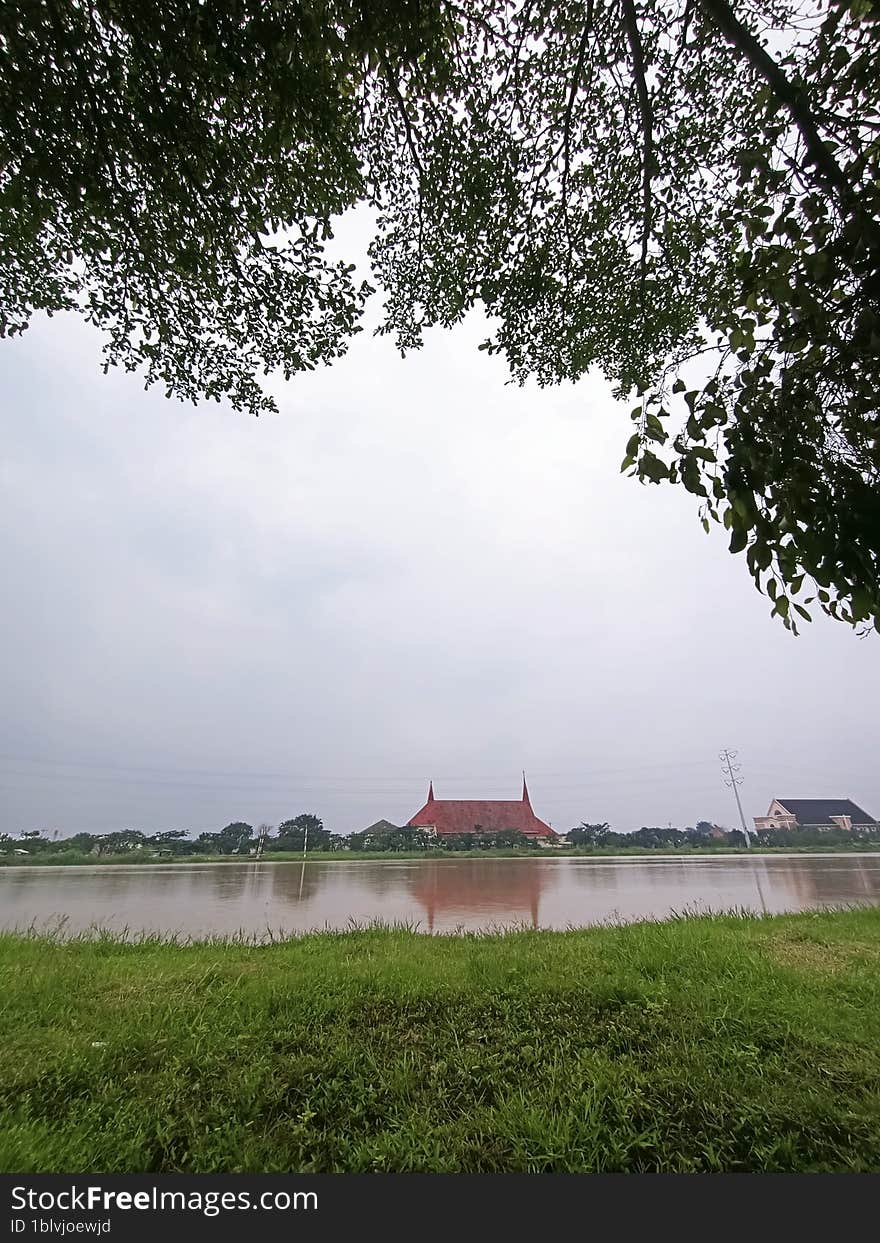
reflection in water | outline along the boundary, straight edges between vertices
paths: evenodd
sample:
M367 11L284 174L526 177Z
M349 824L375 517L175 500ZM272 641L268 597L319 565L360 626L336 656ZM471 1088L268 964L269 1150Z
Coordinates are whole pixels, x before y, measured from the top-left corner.
M428 931L434 931L436 927L468 926L475 911L480 912L483 924L527 924L533 928L539 928L539 906L541 894L549 879L549 870L538 861L536 866L510 866L512 860L465 860L460 862L427 861L412 871L409 883L410 891L426 915Z
M764 870L763 865L764 860L755 860L753 866L756 882L756 887L759 895L761 912L767 914L767 907L765 893L761 883L761 875Z
M429 931L517 926L560 928L665 915L675 912L745 909L770 912L863 903L880 903L880 855L764 856L599 859L543 858L534 860L469 858L388 861L312 860L306 863L245 862L233 864L0 868L0 928L45 926L63 918L71 931L93 925L194 935L242 933L257 936L375 921L404 922Z

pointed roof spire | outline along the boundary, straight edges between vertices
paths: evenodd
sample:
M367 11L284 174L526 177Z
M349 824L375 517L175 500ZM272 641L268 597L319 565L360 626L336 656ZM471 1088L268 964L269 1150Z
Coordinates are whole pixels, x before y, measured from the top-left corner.
M523 770L523 788L522 801L531 807L530 800L528 790L527 788L525 772Z
M428 801L429 802L435 801L434 800L433 783L432 780L429 782Z

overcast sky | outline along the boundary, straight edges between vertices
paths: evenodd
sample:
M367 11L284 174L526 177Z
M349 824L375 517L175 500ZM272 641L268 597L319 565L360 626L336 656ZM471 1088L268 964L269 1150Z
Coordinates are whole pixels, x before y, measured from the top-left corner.
M4 600L0 657L0 830L216 829L233 820L277 821L314 810L335 831L358 830L380 817L403 823L421 806L431 777L438 797L518 798L525 767L536 812L562 831L583 820L609 820L616 829L708 819L733 826L737 809L720 776L719 748L739 748L745 814L764 814L772 797L849 796L880 817L880 766L877 762L880 645L820 616L795 639L775 621L721 532L702 533L693 498L679 489L646 487L618 474L630 420L599 379L549 390L509 387L503 362L476 351L486 327L476 315L454 333L433 332L421 352L401 361L389 341L363 333L338 365L273 388L281 413L256 420L219 406L174 404L125 373L101 374L98 334L70 317L36 321L22 340L0 343L4 440L0 464Z

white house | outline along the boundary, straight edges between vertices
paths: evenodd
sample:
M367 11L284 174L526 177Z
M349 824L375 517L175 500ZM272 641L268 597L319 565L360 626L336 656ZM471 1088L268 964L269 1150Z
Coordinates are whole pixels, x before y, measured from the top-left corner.
M837 828L849 831L861 827L877 827L878 822L850 799L774 799L771 803L766 816L754 818L755 830L793 829L805 827L830 829Z

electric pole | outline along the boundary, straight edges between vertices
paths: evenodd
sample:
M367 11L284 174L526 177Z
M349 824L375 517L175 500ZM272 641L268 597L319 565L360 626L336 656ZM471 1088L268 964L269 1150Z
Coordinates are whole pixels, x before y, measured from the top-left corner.
M719 758L722 762L722 773L725 785L733 788L738 809L744 837L747 849L751 847L750 838L745 819L738 790L738 786L743 783L743 778L737 775L742 765L733 763L739 752L725 749L719 753Z
M257 841L255 855L256 860L261 859L264 851L266 841L271 830L271 825L264 823L258 827L257 834Z

